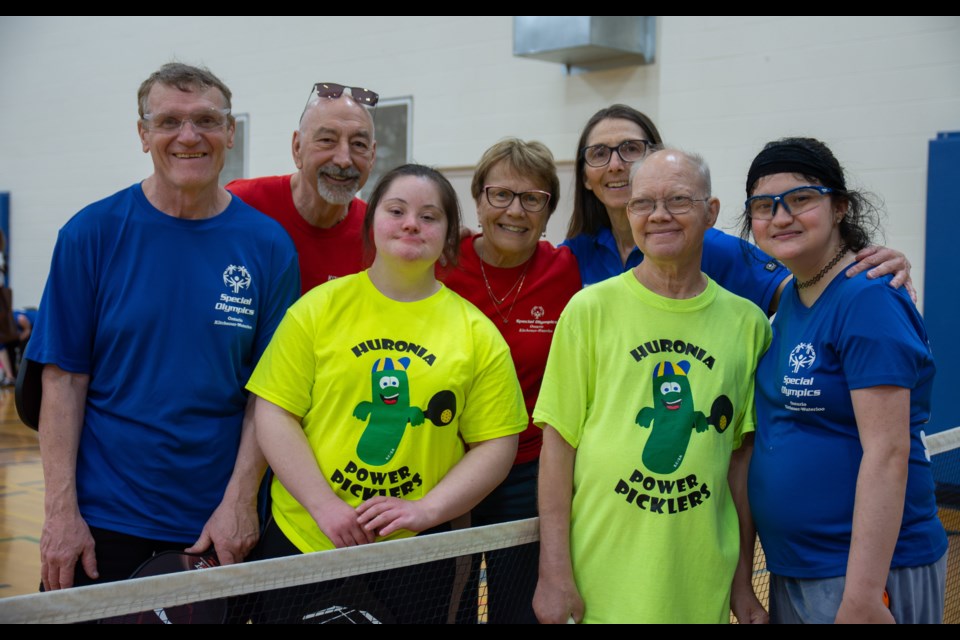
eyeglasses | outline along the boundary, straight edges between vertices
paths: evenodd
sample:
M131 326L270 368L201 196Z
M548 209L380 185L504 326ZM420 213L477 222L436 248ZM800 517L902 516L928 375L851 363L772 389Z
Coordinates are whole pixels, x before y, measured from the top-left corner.
M347 86L335 83L331 83L319 82L314 85L308 98L308 104L314 90L320 98L336 99L341 97L345 90L349 89L351 95L355 101L364 106L373 107L379 102L379 95L375 92L364 88L358 87Z
M520 207L529 213L536 213L542 211L547 205L551 197L550 193L544 191L536 190L521 192L515 192L509 189L503 187L492 185L485 185L484 190L488 203L497 208L505 208L509 207L515 198L519 197Z
M582 155L586 163L592 167L605 167L610 161L615 150L622 162L631 163L643 158L654 144L646 140L626 140L615 146L610 146L599 144L586 147L582 150Z
M707 202L709 198L696 199L685 196L672 196L660 200L648 198L636 198L629 200L626 206L628 213L638 216L647 216L654 213L658 202L662 202L666 211L673 215L680 215L688 213L693 207L695 202Z
M809 211L819 205L826 195L832 193L833 189L826 187L814 185L810 186L800 186L776 195L758 195L748 198L745 202L745 211L747 216L754 220L770 220L775 217L778 204L782 205L786 212L792 216L796 216Z
M229 122L230 108L211 109L187 115L168 113L146 114L141 118L146 124L146 128L152 131L169 134L180 132L185 123L190 122L195 130L199 132L211 132L224 127Z

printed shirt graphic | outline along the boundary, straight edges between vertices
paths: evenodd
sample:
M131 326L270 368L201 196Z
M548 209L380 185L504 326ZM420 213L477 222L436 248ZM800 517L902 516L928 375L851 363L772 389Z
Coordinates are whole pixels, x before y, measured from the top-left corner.
M219 502L234 467L247 395L242 388L300 286L294 245L279 225L235 198L221 214L198 221L173 218L152 207L138 183L88 207L72 218L60 231L35 330L26 356L36 361L55 364L67 371L90 375L77 462L78 497L81 513L90 525L149 539L192 543ZM224 280L232 265L238 291Z
M494 326L476 308L445 287L427 299L410 303L395 302L378 293L365 271L317 287L291 307L247 386L249 390L298 416L325 478L338 496L354 507L377 494L417 500L431 490L464 455L464 442L473 443L521 432L528 423L522 397L507 345ZM272 488L273 514L285 535L303 552L334 548L312 518L275 478ZM413 535L402 530L390 538Z
M639 284L631 271L610 280L587 288L572 298L558 325L534 417L537 424L550 424L577 450L571 520L571 555L576 583L586 603L586 622L727 622L729 618L729 589L739 550L737 516L726 482L730 455L753 428L753 385L755 364L769 341L770 326L757 306L724 290L711 280L699 297L674 301L654 294Z
M934 367L923 322L906 292L889 287L890 276L873 281L860 274L852 278L839 273L812 307L807 307L800 301L795 286L786 287L773 325L774 335L770 350L762 357L757 374L757 437L750 470L749 491L751 506L771 572L799 579L844 576L849 550L856 485L862 451L850 390L890 384L911 389L911 452L903 525L891 566L918 566L936 561L946 548L946 540L936 515L933 480L918 432L928 419Z

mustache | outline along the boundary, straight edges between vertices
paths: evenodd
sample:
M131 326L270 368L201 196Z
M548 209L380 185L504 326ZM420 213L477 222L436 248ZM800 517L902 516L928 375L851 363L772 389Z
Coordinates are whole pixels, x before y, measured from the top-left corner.
M353 167L341 168L334 165L324 165L319 169L318 174L325 175L340 179L359 179L361 176L360 171Z

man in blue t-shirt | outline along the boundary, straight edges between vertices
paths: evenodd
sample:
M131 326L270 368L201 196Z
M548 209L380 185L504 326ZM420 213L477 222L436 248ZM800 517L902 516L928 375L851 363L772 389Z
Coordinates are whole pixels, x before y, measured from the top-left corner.
M161 67L140 86L138 131L144 153L150 153L155 170L146 179L83 209L60 230L39 312L25 358L43 365L39 432L46 487L45 516L40 545L43 588L48 590L127 578L143 561L163 550L205 551L212 546L224 565L242 560L258 540L255 495L265 464L255 441L244 385L285 310L299 293L299 274L294 246L281 227L224 190L218 183L226 151L232 146L235 124L230 111L231 91L208 70L172 62Z

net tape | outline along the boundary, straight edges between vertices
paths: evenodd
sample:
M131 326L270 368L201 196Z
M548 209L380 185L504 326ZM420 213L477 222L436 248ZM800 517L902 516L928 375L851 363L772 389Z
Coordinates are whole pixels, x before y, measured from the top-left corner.
M538 541L538 518L513 522L309 554L90 586L0 599L0 623L74 623L249 593L303 585L428 562L521 545Z

